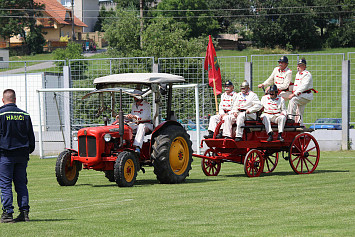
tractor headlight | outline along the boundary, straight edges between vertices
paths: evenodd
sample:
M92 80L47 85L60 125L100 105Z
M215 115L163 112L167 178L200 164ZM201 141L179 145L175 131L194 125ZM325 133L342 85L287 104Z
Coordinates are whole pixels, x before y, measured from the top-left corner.
M106 142L110 142L112 138L112 136L108 133L104 135L104 139Z
M72 136L72 137L74 141L78 141L78 133L76 132L74 132Z

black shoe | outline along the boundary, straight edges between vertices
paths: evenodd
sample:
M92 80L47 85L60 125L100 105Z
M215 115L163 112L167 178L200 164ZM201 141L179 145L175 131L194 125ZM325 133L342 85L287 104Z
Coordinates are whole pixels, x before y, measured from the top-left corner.
M14 223L13 214L14 213L8 213L4 211L1 216L1 220L0 222L3 223Z
M269 136L267 140L269 142L273 141L273 132L269 132L268 135Z
M283 134L279 133L277 139L278 140L280 140L280 142L284 142L285 141L282 137L282 135Z
M16 222L28 222L30 221L29 216L29 211L21 211L19 215L13 220Z
M225 137L223 138L225 139L232 139L232 138L227 136Z
M213 138L213 134L215 134L211 131L210 130L208 135L204 135L204 138L207 139Z
M235 140L237 142L244 140L240 137L236 137Z
M220 132L217 136L216 134L216 139L220 139L223 138L222 134Z

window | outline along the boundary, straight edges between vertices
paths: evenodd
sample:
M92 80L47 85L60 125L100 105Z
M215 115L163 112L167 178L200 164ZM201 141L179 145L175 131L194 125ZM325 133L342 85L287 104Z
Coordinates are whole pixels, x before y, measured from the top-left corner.
M61 0L61 4L64 6L69 7L71 7L71 0Z

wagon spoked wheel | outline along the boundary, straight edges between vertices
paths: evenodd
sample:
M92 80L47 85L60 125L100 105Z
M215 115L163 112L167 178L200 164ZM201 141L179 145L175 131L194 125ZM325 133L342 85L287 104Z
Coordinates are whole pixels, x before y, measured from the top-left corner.
M249 177L258 177L263 171L264 164L263 155L259 150L253 149L246 154L244 161L244 168L245 174Z
M289 153L290 155L289 162L293 171L297 174L309 174L313 172L316 168L319 162L320 155L320 151L318 143L315 138L311 135L307 133L303 133L296 136L291 144Z
M221 162L219 161L202 158L201 165L203 173L207 176L216 176L219 174L221 167ZM217 155L216 154L212 149L208 149L204 154L204 156L212 157Z
M264 153L264 173L270 173L274 171L278 163L279 155L279 154L280 153L276 152L271 154Z

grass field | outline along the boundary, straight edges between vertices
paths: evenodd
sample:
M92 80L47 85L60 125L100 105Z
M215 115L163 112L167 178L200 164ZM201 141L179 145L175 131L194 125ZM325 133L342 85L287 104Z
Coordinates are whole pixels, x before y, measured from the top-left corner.
M102 172L82 170L77 185L70 187L62 187L57 184L54 171L55 159L42 160L31 156L28 171L31 213L30 213L31 223L1 224L1 236L203 236L355 236L355 152L323 152L317 170L311 175L295 175L287 161L282 159L274 172L257 178L247 178L244 174L242 165L224 162L219 177L206 177L202 172L199 158L194 158L193 167L185 183L174 185L164 185L158 183L151 167L147 168L145 174L139 172L136 185L131 188L120 188L107 180Z

